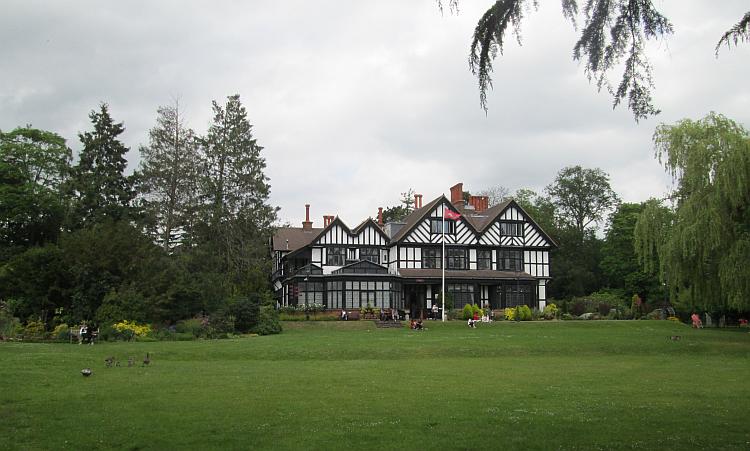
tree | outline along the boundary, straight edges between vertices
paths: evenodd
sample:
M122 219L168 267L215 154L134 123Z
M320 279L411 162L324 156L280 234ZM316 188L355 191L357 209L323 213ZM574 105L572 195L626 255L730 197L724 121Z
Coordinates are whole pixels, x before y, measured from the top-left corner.
M71 185L75 201L71 221L73 225L86 226L109 219L118 220L127 218L130 213L130 203L134 196L133 187L133 178L123 175L127 165L125 155L129 150L117 137L124 132L123 123L115 123L109 113L107 104L102 103L98 112L92 110L89 116L94 130L78 134L83 146L78 165L74 167Z
M259 146L252 134L252 127L247 118L247 113L238 95L228 96L225 107L213 102L214 118L207 135L201 141L204 164L201 187L204 198L204 220L207 226L204 238L222 260L222 265L229 277L233 286L241 291L264 286L269 262L266 246L272 232L272 225L276 218L276 209L268 203L270 188L267 178L264 174L265 160L260 153L263 148Z
M673 212L666 210L662 201L650 201L636 223L636 249L645 269L654 270L658 267L659 275L669 286L679 303L691 308L700 308L714 311L747 310L750 305L750 230L750 134L742 126L719 114L713 113L698 121L686 119L672 125L660 125L653 136L657 157L677 185L669 197L674 204Z
M645 204L623 203L610 215L604 240L602 244L602 256L600 265L605 285L610 288L622 290L628 295L637 294L649 301L663 299L664 293L659 279L651 274L644 271L639 262L635 252L634 233L637 220L644 208Z
M383 222L385 223L402 221L414 210L415 192L411 187L405 192L401 192L401 205L388 207L383 210Z
M606 213L619 203L619 198L610 186L608 174L600 169L586 169L579 166L565 167L559 172L554 182L545 188L555 206L560 224L573 228L582 239L586 228L601 221Z
M0 254L0 260L13 248L20 249L55 241L59 233L65 209L65 200L61 193L61 187L66 181L70 172L71 151L66 145L64 139L55 133L32 128L28 126L5 133L0 132L0 247L5 248Z
M488 201L489 207L494 206L506 201L510 198L510 190L506 187L502 185L495 185L478 192L477 195L482 196L488 196Z
M140 189L143 197L142 209L154 238L168 251L174 248L182 240L184 234L192 229L197 201L198 149L194 131L186 127L180 114L179 103L172 106L159 107L157 111L157 125L149 131L149 144L141 147Z
M562 0L563 16L575 26L582 22L580 37L573 47L573 59L585 61L585 71L589 80L595 82L598 90L605 88L613 97L613 109L626 99L636 121L660 113L652 103L651 92L654 85L651 74L651 67L645 52L645 45L648 40L663 38L673 33L673 27L669 20L656 9L651 0L588 0L579 7L579 0ZM498 53L502 54L506 40L506 34L511 27L519 45L521 41L520 26L525 13L530 9L530 5L537 7L537 0L497 0L481 17L474 31L469 58L470 71L478 78L481 106L487 111L487 92L492 86L493 61ZM741 40L750 40L750 11L733 27L723 35L716 47L717 52L720 45ZM609 73L620 68L624 70L617 85L610 83ZM451 9L458 11L458 0L448 0ZM442 11L442 0L437 1Z

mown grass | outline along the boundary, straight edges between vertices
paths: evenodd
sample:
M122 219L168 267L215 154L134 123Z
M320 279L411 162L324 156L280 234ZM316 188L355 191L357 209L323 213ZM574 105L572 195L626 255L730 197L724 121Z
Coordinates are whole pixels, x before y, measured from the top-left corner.
M0 449L560 449L750 449L749 403L750 335L744 331L696 330L663 321L593 322L497 323L470 330L462 323L427 323L428 331L376 330L370 322L286 323L283 335L214 341L138 343L104 343L95 345L0 343ZM126 367L127 356L136 356L138 365L147 351L153 357L150 367ZM121 360L121 368L105 368L104 359L112 354ZM85 379L79 372L91 366L95 374ZM681 335L680 341L669 340L670 335Z

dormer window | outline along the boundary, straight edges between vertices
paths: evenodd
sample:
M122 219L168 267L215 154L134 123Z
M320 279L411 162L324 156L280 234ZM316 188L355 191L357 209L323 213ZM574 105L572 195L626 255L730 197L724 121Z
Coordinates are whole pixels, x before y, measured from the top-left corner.
M378 248L361 248L360 251L360 260L369 261L376 264L380 264L380 253Z
M346 253L346 249L342 247L331 247L327 249L326 262L327 266L343 266Z

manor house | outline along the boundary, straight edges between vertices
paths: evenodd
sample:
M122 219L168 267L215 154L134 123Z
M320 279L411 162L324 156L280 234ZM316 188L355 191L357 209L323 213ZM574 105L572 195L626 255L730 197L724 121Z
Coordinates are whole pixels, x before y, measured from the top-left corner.
M278 303L282 305L324 304L327 310L358 309L368 304L377 308L395 308L414 317L426 317L433 304L439 302L444 263L446 291L453 299L454 308L461 308L468 303L490 306L494 309L523 305L543 309L546 303L546 287L550 279L549 250L557 245L526 212L512 199L489 208L487 196L470 196L466 203L461 182L450 188L451 200L442 195L423 205L421 194L415 195L413 211L401 222L383 223L382 206L378 212L378 221L368 218L352 229L336 216L323 216L323 228L313 227L308 204L302 227L286 227L278 229L271 241L274 265L272 279ZM453 212L461 215L455 219L444 219L444 209L447 217ZM445 240L445 255L443 259L443 240Z

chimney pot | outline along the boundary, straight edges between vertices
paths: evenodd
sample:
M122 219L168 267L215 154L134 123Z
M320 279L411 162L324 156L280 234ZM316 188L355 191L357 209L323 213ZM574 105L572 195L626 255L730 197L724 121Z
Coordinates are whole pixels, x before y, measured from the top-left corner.
M384 224L383 223L383 207L379 207L378 210L378 225L382 228Z

